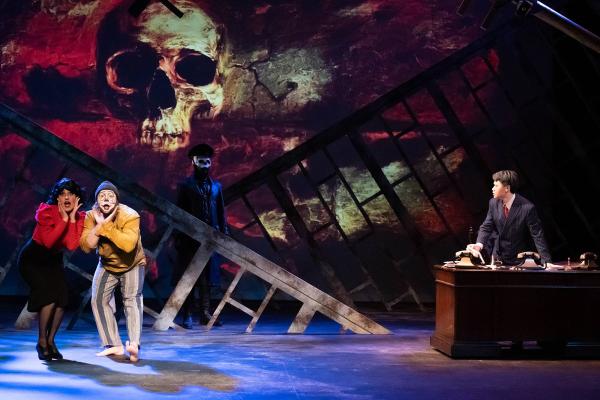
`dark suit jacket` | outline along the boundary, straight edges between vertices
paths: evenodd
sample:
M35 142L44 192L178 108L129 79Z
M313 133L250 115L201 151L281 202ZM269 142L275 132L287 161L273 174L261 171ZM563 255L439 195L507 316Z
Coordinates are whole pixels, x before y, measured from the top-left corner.
M184 210L202 220L202 214L201 207L202 201L200 192L194 176L190 176L178 185L177 198L177 205ZM226 218L222 188L220 183L209 178L211 183L209 220L204 222L223 233L229 234ZM178 281L194 255L199 245L195 240L182 233L178 233L175 238L175 244L177 251L177 261L173 273L173 279L174 285ZM209 262L207 266L210 283L218 286L220 274L220 257L214 255Z
M178 185L177 198L177 205L184 210L201 219L201 197L196 180L193 176L189 176L182 182ZM228 234L228 229L226 221L222 187L219 182L208 178L211 184L210 197L210 211L209 220L205 222L216 229L224 233Z
M480 227L476 242L485 244L491 234L495 232L497 236L494 242L492 253L496 259L500 259L505 265L515 265L519 263L516 257L519 252L532 250L527 245L528 234L530 235L543 262L551 262L550 252L544 236L542 225L533 204L521 195L517 194L509 211L508 219L504 217L502 200L492 198L489 203L489 209L485 220Z

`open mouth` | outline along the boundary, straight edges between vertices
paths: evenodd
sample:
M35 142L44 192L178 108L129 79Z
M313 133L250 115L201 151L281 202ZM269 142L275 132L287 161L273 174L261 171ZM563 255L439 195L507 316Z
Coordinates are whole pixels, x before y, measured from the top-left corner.
M67 201L66 201L62 204L66 207L72 206L71 205L71 203Z
M108 211L109 210L111 206L108 204L104 204L106 205L102 205L101 207L104 211Z

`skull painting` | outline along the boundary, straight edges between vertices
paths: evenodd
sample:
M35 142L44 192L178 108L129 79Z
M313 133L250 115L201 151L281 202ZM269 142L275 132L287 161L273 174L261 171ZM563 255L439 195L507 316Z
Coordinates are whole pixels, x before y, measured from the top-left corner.
M98 34L96 61L98 78L105 102L113 114L123 118L132 118L139 121L139 142L159 151L172 151L189 144L191 118L211 120L220 113L224 101L223 88L224 65L225 61L224 29L195 2L188 0L179 0L176 5L184 14L182 18L178 18L160 2L152 2L137 19L132 17L122 5L106 15L101 24Z

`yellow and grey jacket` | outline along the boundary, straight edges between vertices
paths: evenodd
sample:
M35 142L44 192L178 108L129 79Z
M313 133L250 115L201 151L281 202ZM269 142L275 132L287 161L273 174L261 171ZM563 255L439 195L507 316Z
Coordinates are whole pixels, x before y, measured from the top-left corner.
M140 226L140 215L133 209L123 204L118 204L116 214L113 220L104 224L98 231L99 239L97 247L97 254L99 255L102 266L108 271L116 273L120 273L125 272L139 265L145 265L146 263L144 252L141 241ZM89 247L86 240L87 236L97 223L90 209L86 214L83 231L80 240L80 247L84 252L89 253L93 248Z

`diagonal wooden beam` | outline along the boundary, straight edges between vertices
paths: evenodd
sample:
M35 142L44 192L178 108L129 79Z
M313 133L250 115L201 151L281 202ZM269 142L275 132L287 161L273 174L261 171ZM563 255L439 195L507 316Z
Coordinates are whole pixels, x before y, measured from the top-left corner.
M190 264L186 269L156 320L152 328L158 330L166 330L173 325L173 321L184 302L191 291L210 258L212 253L212 243L208 242L203 242L196 252Z
M51 151L59 158L83 169L92 171L97 177L110 180L118 187L121 193L128 195L145 205L150 210L166 216L169 220L171 226L201 243L204 250L201 257L207 261L213 249L220 254L233 261L250 272L339 323L357 333L375 333L384 334L391 333L386 329L343 303L292 274L286 270L226 235L214 229L202 221L168 201L156 195L126 176L122 175L53 134L31 120L5 105L0 103L0 119L5 121L15 128L18 134L28 139L35 145ZM189 292L178 288L161 313L155 325L155 329L167 329L171 326L178 299ZM193 262L184 275L188 274L186 280L194 277L203 266L195 266ZM189 282L183 282L182 288L188 287Z

